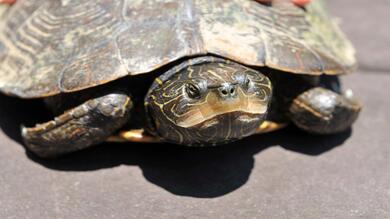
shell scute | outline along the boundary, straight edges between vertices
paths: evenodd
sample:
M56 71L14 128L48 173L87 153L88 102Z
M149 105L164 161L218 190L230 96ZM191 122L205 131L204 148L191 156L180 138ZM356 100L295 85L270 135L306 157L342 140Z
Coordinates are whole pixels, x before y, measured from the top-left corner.
M316 75L325 74L341 74L351 72L355 65L354 49L327 12L321 0L312 1L305 10L288 3L279 4L269 7L250 0L233 0L229 1L217 0L123 0L119 1L97 0L69 0L65 1L55 0L20 0L6 12L5 18L0 21L0 91L8 94L25 98L35 98L53 95L63 92L71 92L106 83L125 76L148 73L172 61L186 57L213 54L250 66L266 66L291 73Z

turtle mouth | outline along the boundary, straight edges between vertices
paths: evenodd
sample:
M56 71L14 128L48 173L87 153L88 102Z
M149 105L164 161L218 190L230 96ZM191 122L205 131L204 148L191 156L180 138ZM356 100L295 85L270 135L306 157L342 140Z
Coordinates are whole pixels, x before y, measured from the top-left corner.
M186 128L192 135L194 141L193 145L200 144L222 144L234 141L250 135L254 134L261 124L265 117L265 114L255 114L247 113L240 111L235 111L230 113L222 114L218 115L210 119L203 122L192 127Z
M256 123L260 123L261 119L263 116L263 114L250 114L245 112L239 111L234 111L236 112L231 112L224 114L217 115L214 117L208 120L204 121L199 124L194 125L198 126L202 129L206 129L211 127L216 126L222 123L219 118L224 116L226 117L230 117L231 122L235 123L250 124Z
M209 127L217 125L220 118L230 115L235 115L229 120L233 120L236 122L247 123L260 122L260 118L262 118L267 112L268 105L268 101L259 99L257 96L253 95L248 96L241 91L239 91L237 97L233 99L227 100L221 100L218 96L213 93L210 93L204 102L192 105L188 111L184 114L177 118L176 123L179 126L183 128L188 128L197 126L201 125L203 127Z
M194 115L185 120L179 122L178 125L179 126L183 128L188 128L198 126L202 125L200 126L203 128L207 128L213 126L215 126L219 124L219 120L218 118L225 116L232 115L236 115L234 119L231 119L237 122L246 123L260 122L260 120L266 112L266 110L252 111L246 111L234 110L232 111L228 111L216 113L213 113L208 115L204 115L200 113L197 113Z

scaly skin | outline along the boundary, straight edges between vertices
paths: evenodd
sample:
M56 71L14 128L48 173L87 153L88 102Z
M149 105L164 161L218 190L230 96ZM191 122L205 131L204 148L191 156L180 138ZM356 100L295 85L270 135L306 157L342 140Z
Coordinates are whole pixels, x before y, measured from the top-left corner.
M146 110L150 120L150 132L166 141L177 144L191 146L225 144L256 133L258 127L264 121L272 95L272 86L270 80L260 72L230 61L210 56L206 56L188 60L173 68L156 79L146 96Z
M355 122L361 110L362 106L359 101L354 99L334 92L325 88L319 87L315 87L308 90L301 94L293 100L289 110L290 117L294 124L303 130L315 134L330 134L339 133L345 131Z
M128 122L133 104L131 98L125 92L114 90L109 90L105 93L92 98L83 103L78 106L71 108L50 121L41 124L37 124L35 127L23 128L22 133L23 138L26 144L26 147L40 157L48 158L52 158L60 156L64 154L79 150L95 145L104 141L116 131Z

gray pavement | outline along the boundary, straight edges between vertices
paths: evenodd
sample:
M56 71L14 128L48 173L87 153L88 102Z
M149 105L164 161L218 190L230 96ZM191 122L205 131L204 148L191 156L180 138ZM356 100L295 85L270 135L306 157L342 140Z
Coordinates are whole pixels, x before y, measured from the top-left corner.
M362 99L365 107L353 129L343 134L325 137L310 136L292 128L265 135L257 136L223 147L204 149L187 149L167 145L107 144L51 161L40 160L27 153L21 144L18 132L20 123L30 117L26 112L37 108L36 103L25 103L0 95L0 214L0 218L172 218L354 218L390 218L390 46L390 2L386 0L369 1L361 0L328 0L332 12L342 19L341 25L357 48L360 67L356 73L343 78L344 87L353 89L356 96Z

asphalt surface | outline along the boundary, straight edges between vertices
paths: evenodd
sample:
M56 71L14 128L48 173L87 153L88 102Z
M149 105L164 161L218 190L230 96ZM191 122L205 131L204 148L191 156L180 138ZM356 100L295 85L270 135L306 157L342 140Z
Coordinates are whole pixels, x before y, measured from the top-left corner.
M269 134L254 137L223 147L204 149L187 149L169 145L107 144L51 161L41 160L26 152L20 141L19 126L31 117L30 113L39 109L36 103L27 103L0 95L0 196L0 218L185 218L357 218L390 218L390 59L390 2L386 0L367 1L363 0L328 0L331 11L341 19L341 26L357 48L360 66L356 73L342 78L345 88L351 88L364 104L364 108L354 128L342 134L324 137L307 135L293 128Z

